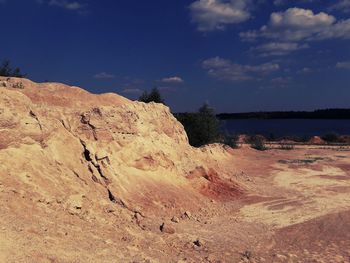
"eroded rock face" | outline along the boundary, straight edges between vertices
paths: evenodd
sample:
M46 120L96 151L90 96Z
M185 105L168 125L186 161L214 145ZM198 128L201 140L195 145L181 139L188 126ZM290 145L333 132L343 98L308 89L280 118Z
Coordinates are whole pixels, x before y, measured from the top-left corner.
M1 78L0 99L0 167L2 183L14 186L24 191L24 195L35 199L58 200L71 210L71 200L78 195L84 197L79 208L74 208L81 214L84 209L102 205L111 202L133 211L138 207L149 213L172 209L184 209L188 206L200 206L208 184L213 180L204 176L194 182L188 175L200 166L203 174L220 172L220 161L227 159L229 154L219 145L194 150L188 143L187 136L181 124L173 117L168 108L161 104L133 102L115 94L93 95L79 88L53 83L38 84L25 79Z

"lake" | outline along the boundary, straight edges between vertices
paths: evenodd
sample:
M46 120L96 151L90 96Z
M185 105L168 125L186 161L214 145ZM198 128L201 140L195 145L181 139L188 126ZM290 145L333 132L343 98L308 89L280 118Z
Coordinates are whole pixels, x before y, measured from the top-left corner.
M223 120L223 130L233 134L260 134L266 136L273 134L275 137L290 136L308 136L323 135L332 132L342 135L350 135L350 120L321 119L235 119L231 120Z

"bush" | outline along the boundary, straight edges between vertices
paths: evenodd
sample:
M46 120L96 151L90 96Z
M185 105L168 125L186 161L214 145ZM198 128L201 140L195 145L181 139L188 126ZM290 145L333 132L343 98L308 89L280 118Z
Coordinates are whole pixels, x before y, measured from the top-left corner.
M312 137L313 136L307 135L302 135L304 136L300 136L297 141L297 142L306 143L310 141Z
M295 147L293 144L281 143L279 147L280 150L293 150Z
M8 60L4 60L1 65L0 68L0 76L9 77L15 77L22 78L26 76L25 74L22 74L20 68L16 68L12 69L10 65L10 61Z
M23 83L19 82L16 83L12 85L14 86L11 87L18 89L24 89L24 87Z
M340 136L338 134L334 133L330 133L323 135L321 138L325 141L329 143L335 143L340 141Z
M277 139L277 137L272 133L270 133L267 137L266 139L269 141L276 141Z
M239 136L237 135L231 135L227 134L223 136L223 144L227 145L234 149L239 148L238 142L239 140Z
M152 102L159 103L163 103L164 105L164 100L163 100L161 95L158 89L159 88L155 88L157 87L153 88L151 92L149 93L146 91L140 96L138 100L142 102L148 103Z
M182 123L189 139L189 143L195 147L199 147L211 143L217 142L219 139L219 132L220 124L217 118L213 109L208 106L208 104L204 104L198 111L197 113L182 113L174 114L178 121Z
M265 144L264 139L262 136L256 135L250 136L248 143L250 144L251 148L261 151L263 151L267 150L267 148Z

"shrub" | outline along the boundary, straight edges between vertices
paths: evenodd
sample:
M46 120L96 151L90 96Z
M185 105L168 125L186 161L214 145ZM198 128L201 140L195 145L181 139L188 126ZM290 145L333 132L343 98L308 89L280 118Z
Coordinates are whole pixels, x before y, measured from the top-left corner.
M239 140L239 136L237 135L233 135L225 134L223 137L223 144L227 145L234 149L239 148L238 142Z
M24 89L24 86L22 82L18 82L12 85L14 86L11 87L18 89Z
M321 138L325 141L329 143L335 143L340 141L340 136L338 134L334 133L330 133L323 135Z
M155 88L157 87L153 88L151 92L149 93L146 91L140 96L138 100L142 102L148 103L152 102L159 103L163 103L164 105L164 100L163 100L161 95L158 89L159 88Z
M280 150L293 150L295 147L293 144L281 143L279 147Z
M264 139L262 136L257 135L253 135L252 137L251 135L248 141L251 147L252 148L260 151L264 151L268 149L267 148L265 144Z
M219 141L219 132L220 124L217 118L213 109L208 106L208 104L204 104L196 113L180 113L174 114L178 121L182 123L189 139L190 144L195 147L199 147L207 144L212 143Z
M307 135L302 135L304 136L300 136L297 141L298 142L305 143L310 141L312 137L313 136Z

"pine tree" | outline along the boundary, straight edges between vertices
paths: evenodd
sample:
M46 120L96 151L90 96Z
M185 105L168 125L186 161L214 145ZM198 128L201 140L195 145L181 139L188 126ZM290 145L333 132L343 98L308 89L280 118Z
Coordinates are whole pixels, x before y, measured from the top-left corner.
M0 67L0 76L9 77L15 77L22 78L26 76L25 74L22 74L20 68L18 68L12 69L10 65L10 61L5 59Z

